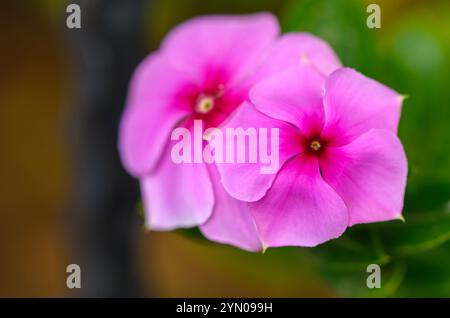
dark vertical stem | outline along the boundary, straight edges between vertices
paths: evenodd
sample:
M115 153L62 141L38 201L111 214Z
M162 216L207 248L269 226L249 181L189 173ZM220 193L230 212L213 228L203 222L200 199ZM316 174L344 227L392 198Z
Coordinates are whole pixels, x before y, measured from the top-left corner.
M81 266L82 278L80 296L99 297L137 296L141 295L137 262L137 240L141 221L136 211L136 204L139 196L137 182L127 175L120 163L117 146L119 119L124 106L131 74L143 55L143 17L148 1L142 0L76 0L68 2L79 4L81 8L82 29L66 29L67 41L73 55L73 67L76 76L74 98L71 111L67 120L70 126L70 134L73 151L75 181L73 198L70 209L70 224L75 244L75 253L73 261Z

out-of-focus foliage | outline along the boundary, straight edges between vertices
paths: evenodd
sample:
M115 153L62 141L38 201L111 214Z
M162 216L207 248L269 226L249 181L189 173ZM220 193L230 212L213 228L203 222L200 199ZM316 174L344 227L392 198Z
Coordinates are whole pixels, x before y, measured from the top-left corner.
M319 0L309 0L305 1L291 1L284 11L284 15L280 18L284 32L310 32L326 40L335 50L337 54L341 59L344 65L353 67L365 73L369 70L375 68L374 33L366 27L366 16L365 7L361 5L362 1L346 0L329 1ZM366 63L369 59L371 63Z
M404 209L405 222L397 221L374 224L357 225L347 231L342 237L311 250L326 277L343 295L358 296L450 296L450 102L450 91L448 85L450 78L450 9L443 10L443 3L434 3L424 11L417 3L407 3L404 9L409 11L401 20L395 19L389 26L376 30L366 28L366 4L360 1L344 0L306 0L291 2L282 18L284 29L290 31L309 31L324 38L333 46L345 65L351 66L409 96L404 105L399 133L408 157L410 170ZM380 289L370 289L366 287L367 264L380 264L382 276Z

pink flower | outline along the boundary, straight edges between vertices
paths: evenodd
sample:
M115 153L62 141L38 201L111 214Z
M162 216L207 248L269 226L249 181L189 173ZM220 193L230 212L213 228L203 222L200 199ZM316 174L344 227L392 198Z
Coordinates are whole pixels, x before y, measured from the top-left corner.
M245 16L213 16L194 18L175 28L166 38L158 51L150 55L138 68L132 80L127 106L122 119L119 137L119 148L123 163L129 173L140 179L147 226L155 230L164 230L201 225L200 229L208 239L235 245L247 250L261 250L261 245L248 204L231 197L222 187L216 166L202 163L176 164L171 160L171 132L177 127L184 127L192 131L194 120L202 119L204 129L219 126L241 104L248 99L249 88L260 79L299 62L306 55L325 72L330 72L341 64L326 43L312 36L305 34L291 34L276 40L279 29L276 19L272 15L263 13Z
M262 242L265 247L286 246L313 246L340 236L347 227L355 224L390 220L401 218L407 173L407 162L403 148L396 134L401 110L402 96L385 86L349 68L341 68L325 78L306 58L303 63L271 77L253 87L250 92L250 98L253 105L248 103L237 110L233 117L227 122L226 127L278 127L280 131L280 168L277 173L270 175L259 174L259 164L223 164L217 166L227 193L240 200L248 201ZM251 186L243 186L243 180Z

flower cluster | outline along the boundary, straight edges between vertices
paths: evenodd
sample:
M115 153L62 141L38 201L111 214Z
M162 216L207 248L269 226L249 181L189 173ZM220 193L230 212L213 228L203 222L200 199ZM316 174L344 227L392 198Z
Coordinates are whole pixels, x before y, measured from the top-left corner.
M402 95L352 69L343 67L330 46L321 39L307 33L291 33L280 35L277 20L271 14L262 13L244 16L211 16L195 18L180 25L170 32L158 50L143 61L133 76L127 104L120 126L119 148L123 163L128 172L140 180L147 225L152 230L165 230L197 226L208 239L253 251L278 246L314 246L340 236L348 226L360 223L376 222L401 218L407 171L407 162L403 148L396 134L401 112ZM174 129L181 128L193 132L199 119L205 128L277 129L279 140L279 166L274 173L262 174L260 162L209 163L204 161L183 163L172 161L171 151L175 143L171 136ZM207 147L207 140L193 140L197 147ZM250 152L251 145L244 150Z

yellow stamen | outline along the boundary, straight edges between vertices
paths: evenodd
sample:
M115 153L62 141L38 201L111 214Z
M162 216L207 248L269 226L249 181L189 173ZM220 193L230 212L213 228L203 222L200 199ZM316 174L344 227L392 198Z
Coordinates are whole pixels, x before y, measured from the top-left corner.
M195 111L202 114L205 114L212 110L214 106L214 98L209 96L200 96L198 99L198 100L195 107Z
M317 140L315 140L310 143L310 147L313 151L317 151L322 147L321 143Z

